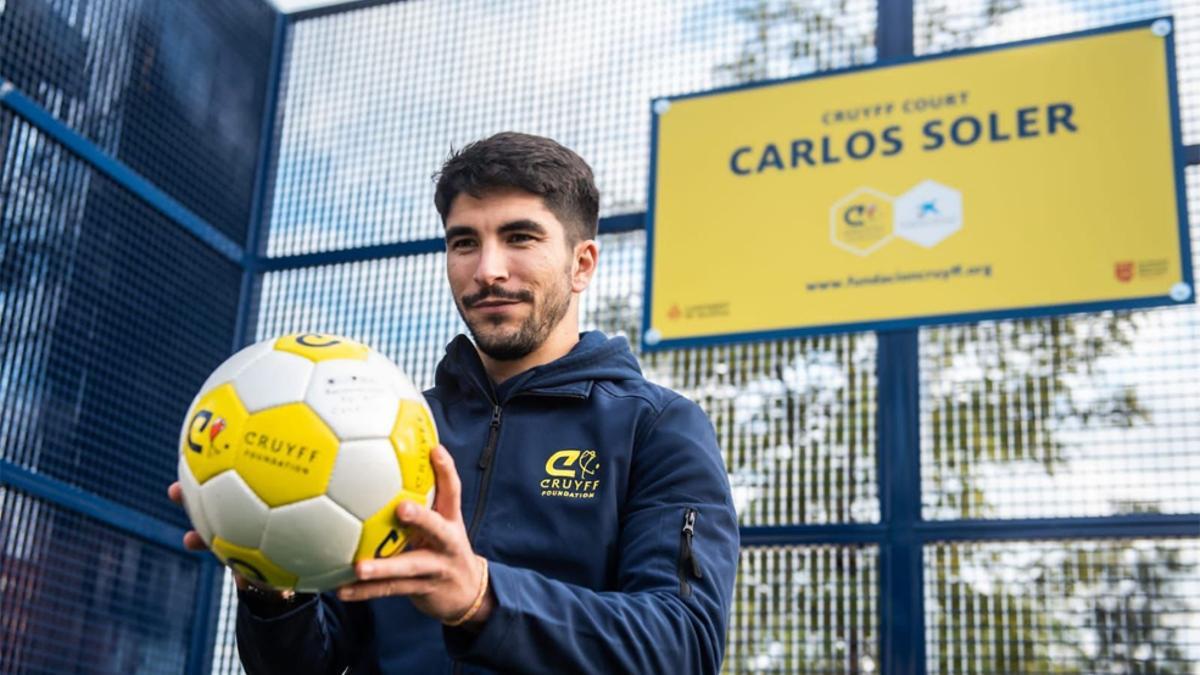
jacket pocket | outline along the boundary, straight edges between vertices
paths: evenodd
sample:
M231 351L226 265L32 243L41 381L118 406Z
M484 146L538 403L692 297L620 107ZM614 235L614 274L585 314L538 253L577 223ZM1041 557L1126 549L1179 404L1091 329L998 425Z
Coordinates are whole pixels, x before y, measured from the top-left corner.
M684 512L683 521L680 536L680 546L677 567L677 573L680 585L680 596L686 598L692 596L692 589L689 579L702 579L703 577L699 564L694 552L693 541L695 534L695 525L698 512L695 508L687 507Z

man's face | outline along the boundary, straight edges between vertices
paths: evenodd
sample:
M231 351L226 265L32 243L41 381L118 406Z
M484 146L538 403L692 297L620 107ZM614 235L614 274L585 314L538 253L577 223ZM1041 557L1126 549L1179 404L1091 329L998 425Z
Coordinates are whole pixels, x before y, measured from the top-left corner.
M506 361L522 358L541 346L570 309L573 291L574 259L572 247L568 247L564 225L546 207L541 197L515 188L489 190L478 199L464 192L455 198L446 217L447 269L450 286L458 309L481 351L495 360Z

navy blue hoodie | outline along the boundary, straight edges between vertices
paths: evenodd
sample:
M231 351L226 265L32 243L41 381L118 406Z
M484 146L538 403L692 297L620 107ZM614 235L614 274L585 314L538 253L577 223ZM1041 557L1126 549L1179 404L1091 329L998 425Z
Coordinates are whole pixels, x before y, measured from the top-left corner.
M531 673L715 673L720 670L738 555L738 530L724 467L710 422L694 402L644 379L625 339L585 333L570 354L493 387L471 342L461 335L452 342L437 370L435 387L426 392L443 443L454 457L463 485L462 509L474 550L489 560L490 582L498 604L479 633L447 628L418 612L406 598L390 598L346 604L325 593L275 617L258 616L245 598L240 602L237 631L241 657L248 673L372 673L526 672Z

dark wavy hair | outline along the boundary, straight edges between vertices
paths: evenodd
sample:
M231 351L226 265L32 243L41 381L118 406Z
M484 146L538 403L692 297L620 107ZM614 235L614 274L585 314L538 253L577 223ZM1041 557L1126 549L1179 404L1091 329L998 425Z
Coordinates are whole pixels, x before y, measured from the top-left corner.
M599 197L591 168L579 155L551 139L517 132L502 132L452 152L441 169L434 177L436 181L435 204L444 224L454 199L463 192L478 198L491 188L515 187L540 196L548 209L564 224L569 245L597 237Z

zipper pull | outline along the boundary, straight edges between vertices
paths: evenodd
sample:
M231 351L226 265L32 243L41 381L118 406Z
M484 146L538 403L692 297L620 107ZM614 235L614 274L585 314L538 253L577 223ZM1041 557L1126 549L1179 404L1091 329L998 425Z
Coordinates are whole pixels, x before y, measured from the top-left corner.
M697 512L695 509L690 508L686 510L682 534L684 541L684 548L683 555L686 563L690 563L691 573L694 578L699 579L703 578L703 576L694 552L693 547L694 529Z
M487 469L490 464L495 449L496 437L499 429L502 409L499 404L494 404L493 412L490 423L490 427L488 440L478 462L478 469Z

